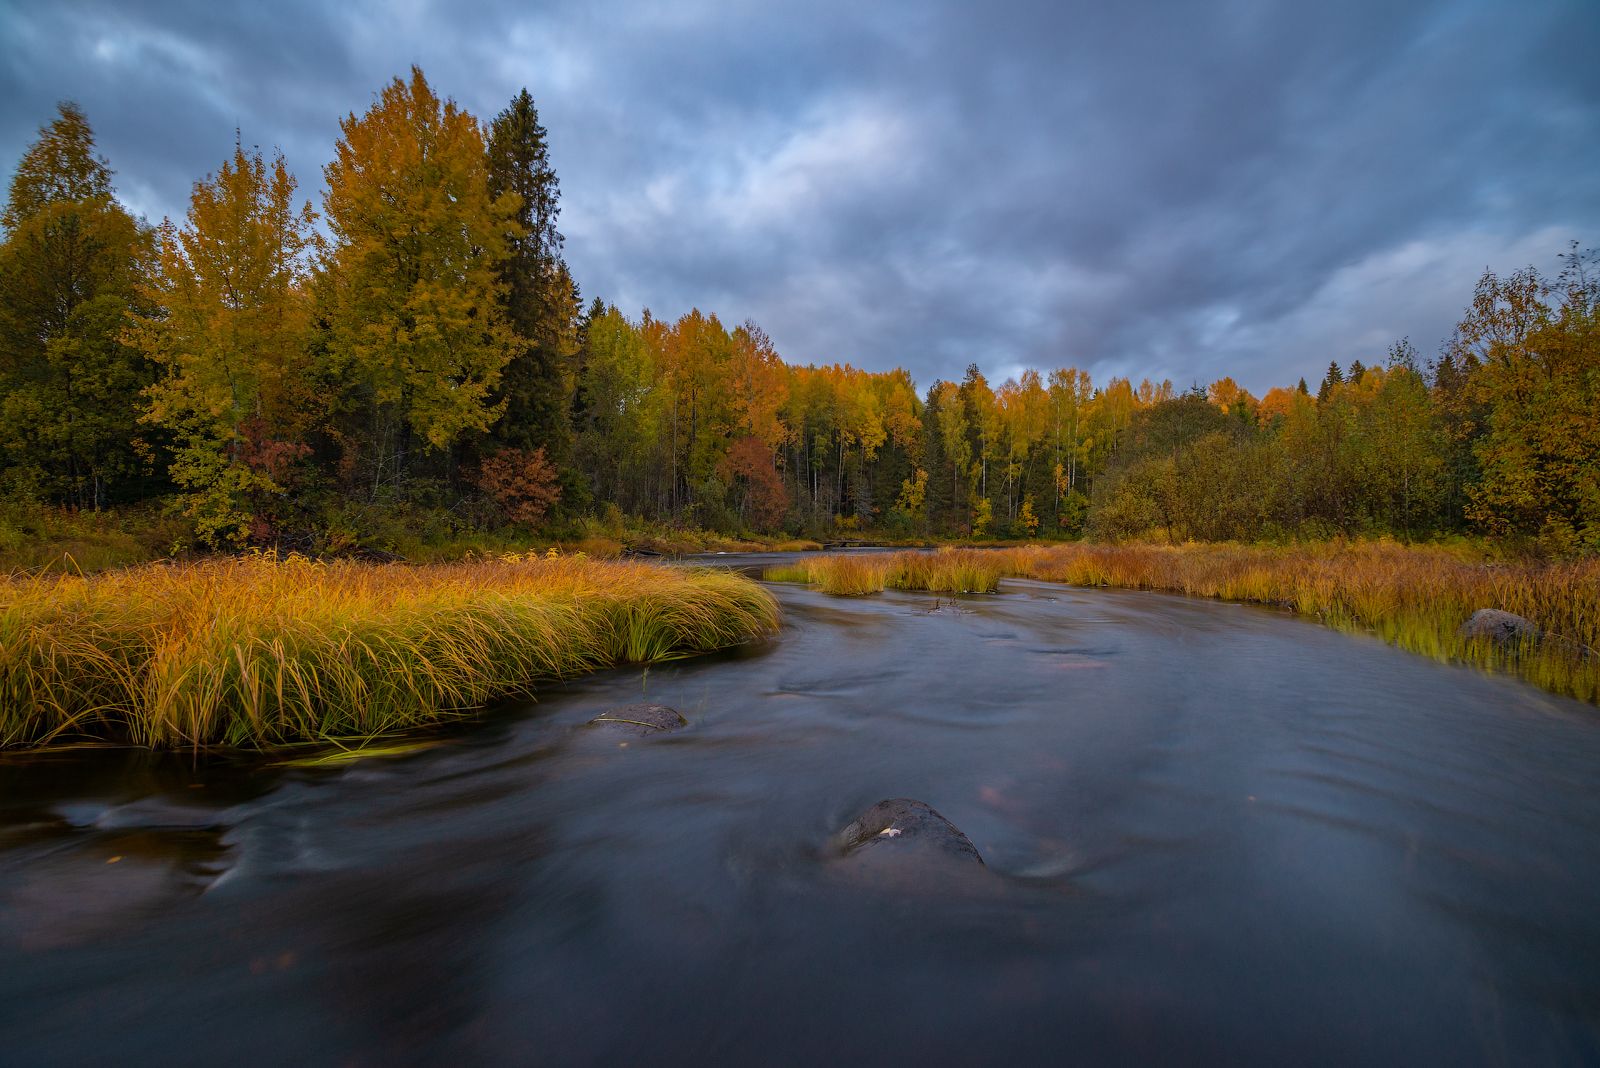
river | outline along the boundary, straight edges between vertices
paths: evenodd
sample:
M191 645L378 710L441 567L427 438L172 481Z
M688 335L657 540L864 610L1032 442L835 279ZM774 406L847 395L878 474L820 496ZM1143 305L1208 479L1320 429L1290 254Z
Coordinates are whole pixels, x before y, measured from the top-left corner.
M783 634L761 645L649 669L612 671L543 690L538 702L447 729L422 751L328 767L287 767L236 758L92 750L0 762L0 1063L481 1064L1163 1063L1576 1064L1600 1060L1600 712L1504 677L1437 663L1271 610L1153 594L1006 581L999 595L957 598L901 593L849 600L782 585ZM966 832L987 864L978 879L863 879L829 850L830 836L877 800L921 798ZM644 699L677 707L691 723L678 733L637 738L583 725L600 711Z

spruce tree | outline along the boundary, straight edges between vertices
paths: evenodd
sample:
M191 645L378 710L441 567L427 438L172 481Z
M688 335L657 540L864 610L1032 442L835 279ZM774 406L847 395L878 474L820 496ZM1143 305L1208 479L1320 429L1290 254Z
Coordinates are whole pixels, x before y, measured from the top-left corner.
M559 183L548 157L547 136L530 93L524 88L492 122L488 142L488 171L491 196L514 195L518 203L516 218L521 232L507 241L507 255L500 269L506 318L517 338L513 355L502 376L499 395L507 407L492 435L503 446L532 450L543 447L561 469L571 463L570 411L574 389L577 321L581 307L575 285L561 257L563 238L558 229Z
M1337 362L1330 362L1329 368L1319 389L1318 396L1319 402L1326 401L1336 387L1344 382L1344 375Z

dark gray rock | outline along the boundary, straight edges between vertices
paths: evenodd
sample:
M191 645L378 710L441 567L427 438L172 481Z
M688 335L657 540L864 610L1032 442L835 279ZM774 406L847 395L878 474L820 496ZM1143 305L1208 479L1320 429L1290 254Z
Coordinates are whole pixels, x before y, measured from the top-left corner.
M602 727L615 731L641 736L671 732L686 726L688 721L676 710L666 706L650 703L641 703L607 710L589 721L591 726Z
M1514 643L1526 639L1539 639L1540 631L1536 624L1522 616L1496 609L1479 609L1460 627L1459 636L1470 639L1486 639L1504 643Z
M844 858L865 864L922 867L930 863L985 867L981 856L966 835L924 802L912 799L898 798L881 801L869 809L835 836L833 846Z

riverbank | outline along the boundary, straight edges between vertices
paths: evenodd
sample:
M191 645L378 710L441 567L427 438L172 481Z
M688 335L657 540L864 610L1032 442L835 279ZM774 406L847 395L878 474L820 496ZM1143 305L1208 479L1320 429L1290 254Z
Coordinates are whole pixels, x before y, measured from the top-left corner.
M275 551L332 559L359 559L428 564L459 561L477 556L557 552L610 560L632 555L678 556L724 552L796 552L821 550L821 542L786 536L766 536L748 532L734 535L613 515L610 519L584 518L554 522L536 529L512 526L483 529L465 525L450 513L426 509L374 509L352 519L328 522L314 530L283 539ZM156 504L87 511L11 503L0 505L0 574L85 574L161 561L193 561L212 555L197 540L192 525L169 509Z
M496 700L531 693L536 684L624 663L644 663L737 645L776 630L777 602L756 584L734 574L531 554L418 566L255 556L128 568L97 576L58 575L12 578L0 603L0 746L25 746L88 738L154 747L211 746L264 747L311 740L369 738L471 713Z
M1485 561L1445 548L1404 546L1388 542L1335 543L1278 547L1200 544L1178 546L1081 544L989 550L947 550L932 554L898 553L865 557L825 555L768 571L770 580L809 581L835 593L867 593L887 587L945 592L988 592L1003 575L1084 586L1144 589L1288 608L1337 628L1372 632L1394 645L1427 656L1511 672L1554 692L1600 704L1600 560ZM1531 620L1539 633L1510 641L1470 635L1462 627L1481 608L1500 609Z

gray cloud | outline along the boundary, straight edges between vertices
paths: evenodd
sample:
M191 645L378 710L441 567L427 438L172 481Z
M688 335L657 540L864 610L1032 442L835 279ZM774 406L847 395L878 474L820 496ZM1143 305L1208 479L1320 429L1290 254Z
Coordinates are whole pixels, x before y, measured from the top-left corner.
M343 114L364 110L379 86L417 62L437 88L487 118L525 84L539 102L563 185L568 258L586 293L672 317L694 306L763 324L789 359L908 367L923 385L977 362L998 379L1025 365L1206 382L1228 373L1255 390L1319 374L1329 359L1371 361L1403 333L1427 353L1450 330L1482 268L1550 267L1570 237L1594 244L1600 234L1600 14L1591 1L1333 4L945 4L579 3L479 5L281 2L274 5L124 2L0 3L0 163L8 169L61 97L86 108L129 205L153 218L183 211L190 183L222 162L238 127L247 144L279 145L313 197Z

